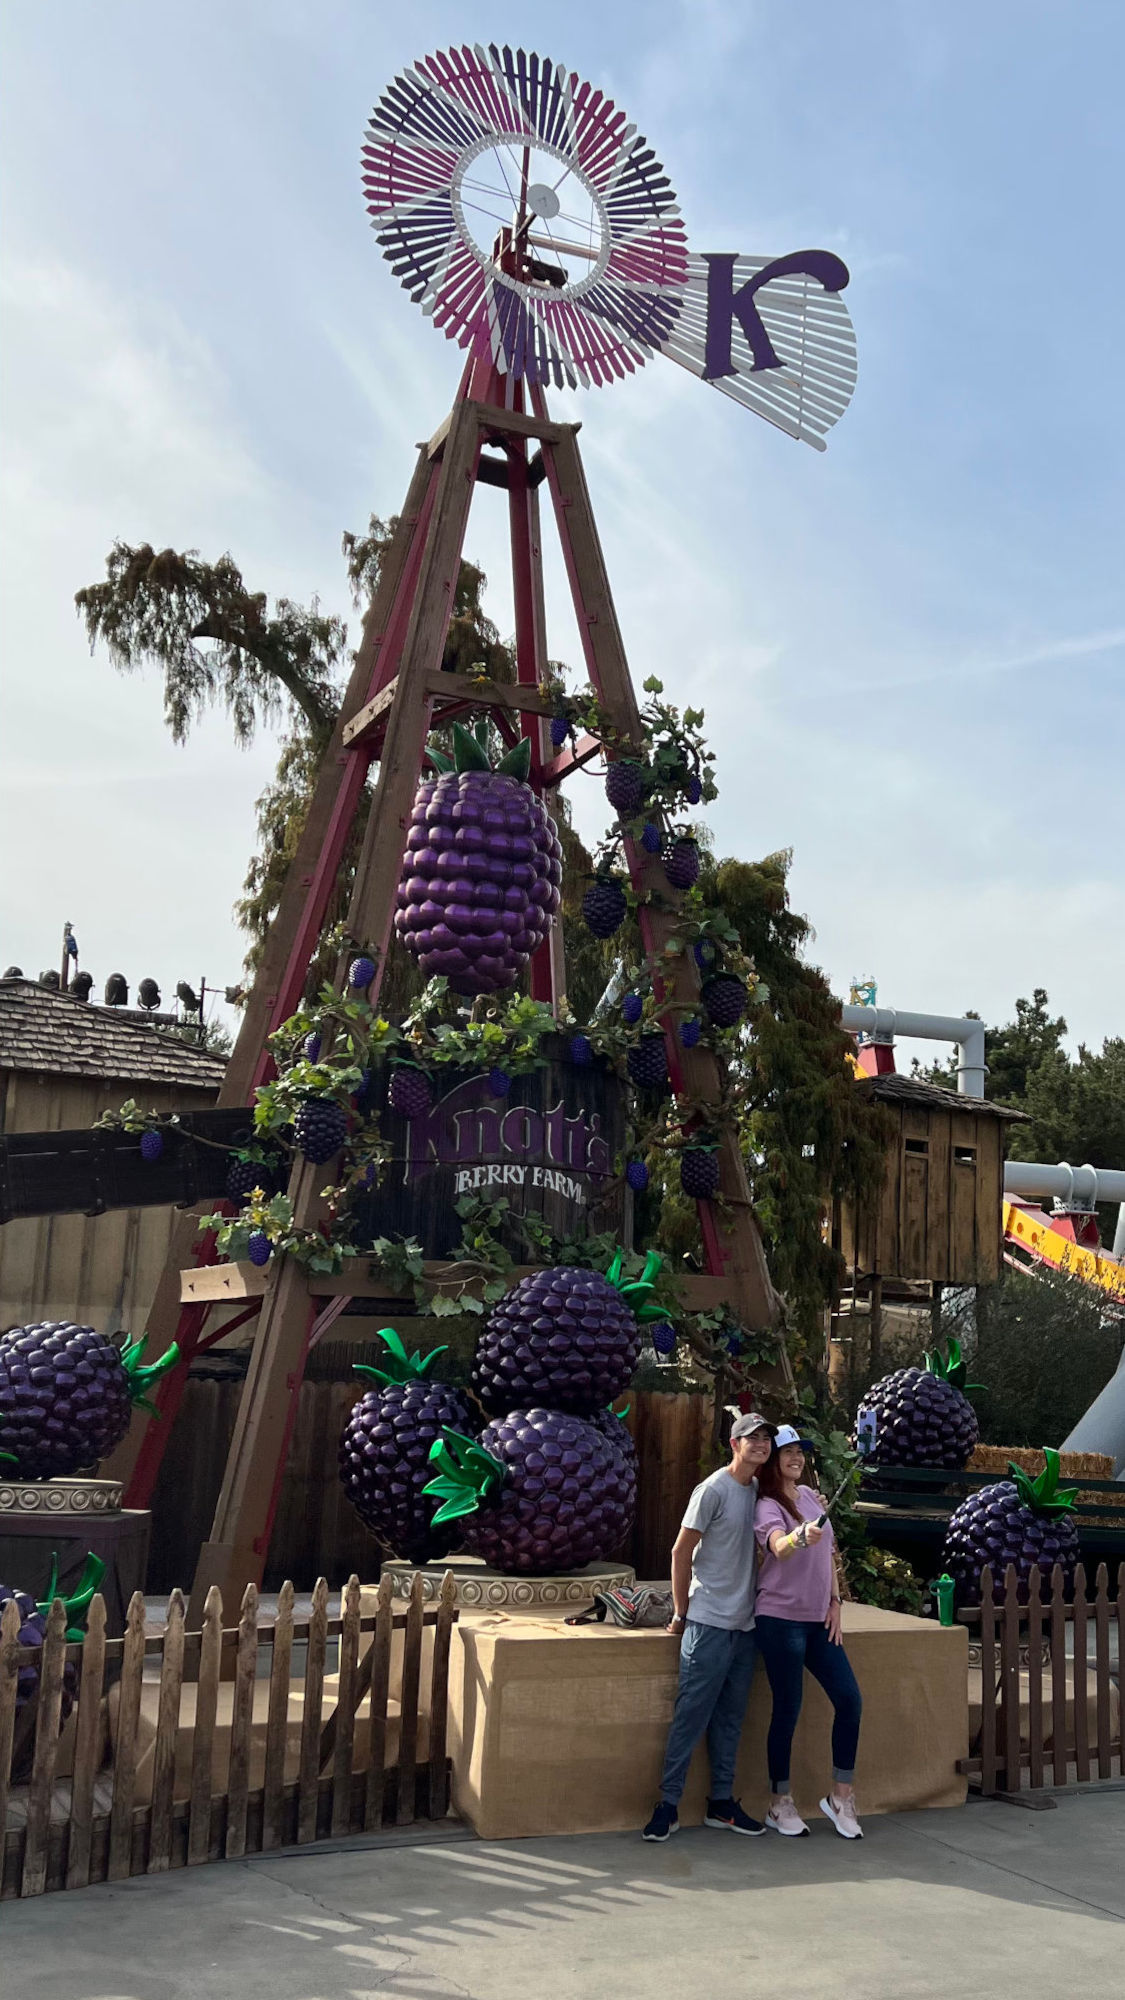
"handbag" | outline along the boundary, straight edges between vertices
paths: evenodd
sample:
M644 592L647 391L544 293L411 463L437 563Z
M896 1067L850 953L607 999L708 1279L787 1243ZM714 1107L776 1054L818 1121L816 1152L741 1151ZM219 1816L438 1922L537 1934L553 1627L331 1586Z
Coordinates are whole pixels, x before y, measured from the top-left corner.
M671 1587L648 1584L635 1587L612 1585L595 1592L592 1605L584 1611L566 1618L565 1623L571 1627L600 1621L624 1629L665 1627L675 1613Z

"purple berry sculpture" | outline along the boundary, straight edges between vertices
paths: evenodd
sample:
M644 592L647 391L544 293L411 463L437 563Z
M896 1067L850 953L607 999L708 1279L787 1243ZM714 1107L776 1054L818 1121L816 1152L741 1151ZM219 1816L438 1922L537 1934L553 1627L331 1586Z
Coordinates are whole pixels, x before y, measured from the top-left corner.
M260 1268L268 1262L272 1253L272 1245L269 1237L264 1230L256 1229L250 1232L247 1241L247 1255L251 1263Z
M670 1359L675 1353L677 1338L675 1329L669 1321L662 1319L650 1328L650 1334L655 1352L663 1359Z
M966 1465L979 1438L978 1421L967 1394L982 1385L969 1383L958 1341L950 1340L945 1358L937 1350L924 1356L925 1366L899 1369L875 1383L865 1392L857 1414L857 1425L864 1414L874 1415L874 1444L865 1457L870 1466L927 1466L960 1469Z
M149 1388L180 1356L174 1343L156 1363L141 1367L145 1338L122 1349L92 1327L65 1322L47 1322L12 1328L0 1338L0 1447L16 1459L16 1477L32 1481L72 1475L111 1453L128 1431L134 1404L158 1415L146 1396Z
M689 777L685 786L685 794L688 804L694 806L700 802L702 795L702 783L698 776L694 774Z
M659 827L650 822L646 822L641 830L640 841L642 846L647 853L651 855L659 854L663 846L663 835Z
M332 1100L324 1098L309 1098L298 1111L293 1124L294 1142L298 1151L312 1164L323 1164L332 1158L342 1148L347 1134L348 1122L346 1112Z
M659 1034L643 1035L627 1052L626 1063L629 1076L638 1089L661 1090L666 1085L668 1077L667 1054L663 1036Z
M45 1643L50 1606L60 1598L68 1621L67 1642L79 1645L85 1634L76 1624L77 1616L87 1610L106 1573L106 1563L90 1552L76 1591L62 1597L57 1588L58 1566L57 1555L52 1559L52 1572L46 1597L38 1603L27 1593L0 1582L0 1619L8 1603L14 1603L20 1620L16 1636L17 1645L28 1650L38 1649ZM39 1684L39 1664L32 1660L20 1666L16 1659L16 1715L35 1697ZM60 1716L60 1735L70 1717L78 1691L78 1663L69 1660L64 1667ZM34 1734L30 1735L10 1768L12 1783L25 1784L31 1772L34 1750Z
M275 1159L235 1157L228 1170L225 1185L225 1198L239 1207L256 1188L261 1188L265 1194L270 1195L278 1191L281 1175L280 1162Z
M633 817L641 810L647 791L647 774L642 764L629 760L622 760L611 764L604 783L607 800L620 817L628 819Z
M621 1449L590 1421L554 1408L514 1409L488 1423L478 1441L450 1429L433 1445L427 1494L441 1503L433 1517L435 1528L454 1521L462 1523L460 1547L502 1571L528 1573L575 1570L611 1555L629 1534L636 1490Z
M679 1036L682 1047L690 1050L698 1045L702 1031L702 1024L697 1017L690 1017L682 1022L679 1031Z
M625 1422L628 1412L628 1407L617 1413L610 1407L596 1412L587 1419L591 1426L607 1439L629 1469L635 1486L637 1461L635 1442Z
M568 1052L570 1061L581 1068L587 1066L592 1062L593 1054L593 1046L588 1036L579 1033L571 1036L568 1045Z
M639 1159L629 1160L626 1169L626 1180L629 1187L635 1192L642 1192L647 1188L649 1181L649 1171L645 1162Z
M312 1031L305 1037L304 1046L305 1057L310 1063L315 1065L319 1060L322 1047L322 1037L318 1032Z
M717 1152L710 1146L689 1146L682 1151L680 1162L680 1184L682 1193L690 1199L703 1200L712 1199L718 1191L720 1172Z
M649 1255L640 1281L621 1284L622 1256L619 1251L605 1276L584 1268L563 1266L535 1271L523 1279L493 1306L478 1340L472 1374L472 1390L489 1413L541 1404L556 1410L587 1416L621 1393L635 1369L641 1346L640 1323L661 1312L651 1301L652 1283L661 1261L657 1252Z
M628 902L621 882L612 876L602 875L586 890L582 903L582 915L587 927L595 938L608 939L620 928L628 913Z
M702 938L694 943L692 949L695 962L700 971L707 972L713 969L717 962L718 950L713 941L707 938Z
M550 728L550 739L553 747L559 749L566 743L570 729L570 725L566 717L557 716L551 719Z
M430 1081L424 1071L412 1065L403 1064L395 1067L391 1076L388 1092L388 1101L392 1110L409 1121L424 1115L432 1106L432 1091Z
M734 974L718 972L705 980L701 989L701 998L710 1022L719 1029L735 1027L745 1011L748 997L745 985Z
M372 983L375 977L376 967L374 960L367 954L361 954L352 961L349 970L349 984L354 989L365 991Z
M148 1163L154 1163L160 1159L164 1150L164 1142L163 1135L157 1130L147 1130L142 1135L140 1141L140 1152L143 1159Z
M512 1080L510 1074L498 1066L493 1066L488 1073L489 1088L494 1096L502 1097L510 1093Z
M387 1350L378 1368L358 1364L355 1371L372 1384L354 1406L339 1443L339 1471L344 1490L367 1527L392 1553L420 1563L450 1547L450 1536L431 1526L432 1507L423 1494L432 1470L429 1460L430 1449L446 1430L464 1431L471 1420L461 1393L429 1377L429 1372L446 1347L408 1357L399 1335L389 1326L378 1333Z
M636 993L630 992L625 995L622 1001L622 1017L627 1025L635 1025L640 1021L643 1011L643 1001L642 996Z
M1028 1601L1030 1568L1039 1564L1042 1595L1049 1595L1051 1569L1055 1563L1061 1564L1069 1593L1080 1552L1078 1527L1072 1511L1078 1488L1059 1488L1059 1452L1045 1447L1045 1469L1035 1478L1010 1462L1010 1477L971 1493L951 1514L940 1565L954 1579L956 1604L972 1605L980 1602L983 1567L991 1566L994 1591L1002 1589L1007 1565L1016 1566L1019 1601Z
M692 888L698 879L701 867L699 850L695 840L688 838L678 838L668 843L664 850L663 861L665 876L671 886L682 891Z
M465 996L511 989L547 934L561 903L562 848L546 809L525 781L530 769L530 743L523 739L493 770L483 743L457 723L453 725L454 761L430 751L438 775L420 782L413 807L398 895L395 932L428 977L445 975L452 990Z

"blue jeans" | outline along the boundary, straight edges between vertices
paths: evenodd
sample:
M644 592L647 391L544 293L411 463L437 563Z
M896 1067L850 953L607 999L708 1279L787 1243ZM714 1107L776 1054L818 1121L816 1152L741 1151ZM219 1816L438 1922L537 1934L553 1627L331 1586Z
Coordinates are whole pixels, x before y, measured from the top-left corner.
M771 1790L777 1796L788 1792L792 1741L802 1702L804 1669L809 1671L828 1695L834 1710L832 1737L833 1779L843 1783L853 1783L862 1705L860 1690L843 1647L832 1642L823 1624L759 1615L755 1627L773 1698L772 1716L766 1744Z
M679 1684L661 1780L661 1800L674 1805L679 1803L694 1747L706 1729L711 1773L711 1798L722 1801L732 1797L738 1746L755 1666L757 1649L755 1631L726 1630L688 1618L681 1643Z

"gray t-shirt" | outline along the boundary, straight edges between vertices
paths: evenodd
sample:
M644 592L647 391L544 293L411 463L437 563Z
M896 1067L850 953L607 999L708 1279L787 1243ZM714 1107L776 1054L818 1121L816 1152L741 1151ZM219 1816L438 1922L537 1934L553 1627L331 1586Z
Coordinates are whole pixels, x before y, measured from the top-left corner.
M756 1549L753 1524L758 1494L758 1481L742 1486L724 1467L696 1486L690 1497L681 1525L702 1535L693 1555L693 1569L687 1617L697 1622L724 1629L746 1631L755 1625Z

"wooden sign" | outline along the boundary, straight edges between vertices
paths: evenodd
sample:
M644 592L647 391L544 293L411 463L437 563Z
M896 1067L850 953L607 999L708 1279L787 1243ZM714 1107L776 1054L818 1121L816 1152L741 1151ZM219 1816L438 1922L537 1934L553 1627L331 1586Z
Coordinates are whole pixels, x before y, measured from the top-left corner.
M377 1190L357 1205L360 1243L384 1236L416 1236L428 1257L447 1257L455 1250L463 1229L456 1205L464 1200L506 1204L510 1218L535 1213L561 1241L623 1227L624 1195L619 1158L624 1142L622 1087L613 1072L597 1065L577 1066L566 1059L564 1038L552 1037L546 1045L552 1055L546 1067L513 1079L507 1095L494 1094L487 1073L450 1071L438 1077L431 1111L408 1121L384 1106L380 1122L394 1154ZM513 1220L496 1230L512 1254L528 1257L530 1243Z

